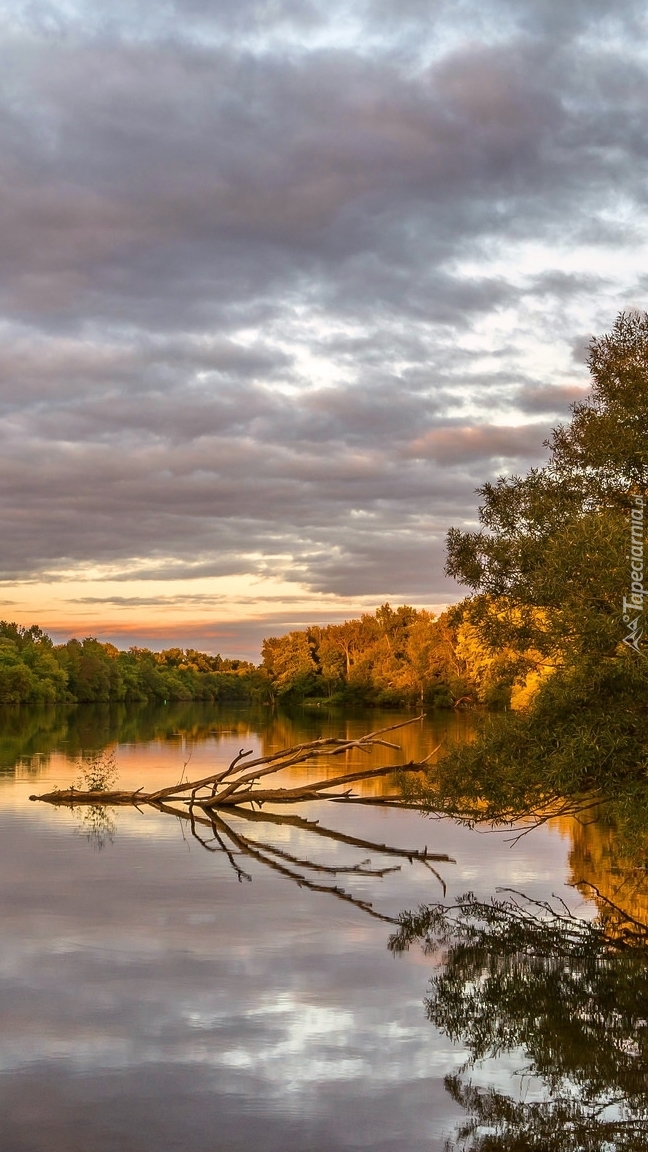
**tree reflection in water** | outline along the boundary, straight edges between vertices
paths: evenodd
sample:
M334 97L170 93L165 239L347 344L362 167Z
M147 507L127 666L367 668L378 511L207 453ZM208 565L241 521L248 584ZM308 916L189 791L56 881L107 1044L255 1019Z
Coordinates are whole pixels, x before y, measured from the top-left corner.
M446 1087L454 1099L471 1115L448 1147L474 1152L638 1152L648 1147L648 927L596 893L607 914L591 922L573 916L565 906L534 902L510 891L486 904L468 893L451 906L435 905L402 915L399 931L389 941L393 953L403 952L415 941L443 960L441 971L433 980L426 1007L430 1021L454 1041L467 1048L470 1055L460 1074L446 1077ZM476 1086L470 1075L482 1061L509 1053L521 1056L520 1072L536 1079L532 1100L530 1080L524 1079L527 1098L517 1098L501 1090Z
M75 813L79 820L79 830L93 848L98 851L113 843L117 828L115 816L111 809L96 805L82 810L78 809Z

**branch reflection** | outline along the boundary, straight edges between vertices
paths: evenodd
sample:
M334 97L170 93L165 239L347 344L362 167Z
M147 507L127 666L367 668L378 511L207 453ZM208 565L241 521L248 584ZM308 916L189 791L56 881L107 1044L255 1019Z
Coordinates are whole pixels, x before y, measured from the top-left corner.
M239 881L252 881L252 876L243 865L243 861L255 861L301 887L316 892L327 893L350 904L373 917L392 924L399 924L399 919L375 910L371 901L355 896L337 883L326 883L316 876L374 877L379 879L402 868L402 863L373 866L371 856L346 864L325 864L312 857L310 853L320 840L331 841L382 857L396 858L411 865L419 865L433 873L446 894L446 883L432 862L455 863L447 854L431 854L428 850L404 849L348 835L301 816L265 811L255 811L241 807L227 810L227 814L211 810L208 814L191 807L188 811L169 804L158 804L159 809L189 824L193 836L207 851L224 854ZM298 829L308 846L299 856L272 842L267 832L261 837L244 833L240 825L247 823Z

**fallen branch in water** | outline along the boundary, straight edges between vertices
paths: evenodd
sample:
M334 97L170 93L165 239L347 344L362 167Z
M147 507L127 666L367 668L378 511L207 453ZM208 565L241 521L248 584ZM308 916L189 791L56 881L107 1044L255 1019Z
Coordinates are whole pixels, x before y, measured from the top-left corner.
M240 882L253 879L242 863L261 864L303 888L332 895L377 919L396 924L398 920L374 909L370 901L348 892L334 880L338 876L379 879L401 868L403 862L424 867L436 877L445 893L445 882L432 863L455 863L450 856L375 842L319 825L319 821L260 808L266 804L284 804L316 799L409 806L395 795L357 798L346 785L396 773L421 771L434 753L421 762L362 769L288 788L258 787L260 779L296 765L321 764L321 759L355 750L366 752L375 746L400 750L398 745L384 739L384 734L405 726L401 723L352 740L329 738L312 741L249 761L252 752L240 751L227 768L199 780L178 784L151 792L70 788L30 797L54 805L75 808L85 805L95 816L115 806L148 806L159 812L176 817L205 850L225 856ZM319 839L365 853L357 863L327 863L310 858L309 851L290 852L284 839L279 845L270 841L273 826L289 826L301 833L301 842L313 846ZM373 866L367 852L392 859ZM259 836L253 826L265 824L268 831Z
M323 759L356 750L368 752L377 746L400 750L399 746L383 738L386 734L423 718L419 717L375 731L356 739L324 738L301 744L249 761L252 751L241 750L225 769L197 780L178 784L147 793L141 788L134 791L96 789L82 790L74 787L30 797L51 804L75 807L81 805L158 805L162 802L197 806L206 812L226 808L269 803L290 803L318 799L372 803L395 803L398 797L356 797L349 787L340 792L332 790L359 782L395 774L422 771L437 748L422 761L364 769L287 788L261 788L258 783L262 778L299 765L304 766Z

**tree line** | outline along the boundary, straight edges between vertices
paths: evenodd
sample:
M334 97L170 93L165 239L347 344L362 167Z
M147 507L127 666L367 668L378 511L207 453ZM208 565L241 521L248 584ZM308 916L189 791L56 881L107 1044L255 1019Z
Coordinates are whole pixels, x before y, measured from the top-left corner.
M496 708L519 705L525 698L527 674L531 664L528 653L522 658L506 646L496 651L481 640L463 602L436 617L430 612L405 605L393 609L387 602L376 611L337 625L314 626L263 641L261 670L266 675L267 691L273 700L295 701L322 700L335 704L394 707L421 704L430 707L450 708L464 703Z
M255 666L245 661L214 656L190 649L171 648L158 653L144 648L132 647L125 652L91 637L55 645L50 637L36 625L27 628L1 620L0 625L0 704L44 704L121 701L249 700L254 689Z
M0 622L0 704L205 700L292 704L324 702L334 705L400 707L421 704L448 709L462 703L496 708L518 703L524 696L524 674L520 680L520 662L509 649L493 652L484 646L461 604L437 617L430 612L405 605L393 609L387 602L372 613L336 625L314 626L263 640L261 665L188 649L172 648L159 652L133 647L125 652L91 637L57 645L37 626L25 628L14 623Z

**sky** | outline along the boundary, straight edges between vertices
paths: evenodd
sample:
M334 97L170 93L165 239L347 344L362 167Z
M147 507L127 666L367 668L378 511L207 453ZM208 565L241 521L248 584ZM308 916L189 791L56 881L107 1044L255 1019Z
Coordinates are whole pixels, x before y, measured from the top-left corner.
M546 458L543 440L588 388L587 344L624 310L645 308L648 273L647 179L648 13L645 3L613 0L115 0L0 2L0 617L45 628L55 639L91 635L120 644L187 645L257 660L261 637L372 611L386 600L438 610L466 592L444 576L444 538L449 527L475 524L478 485L499 474L524 471Z

